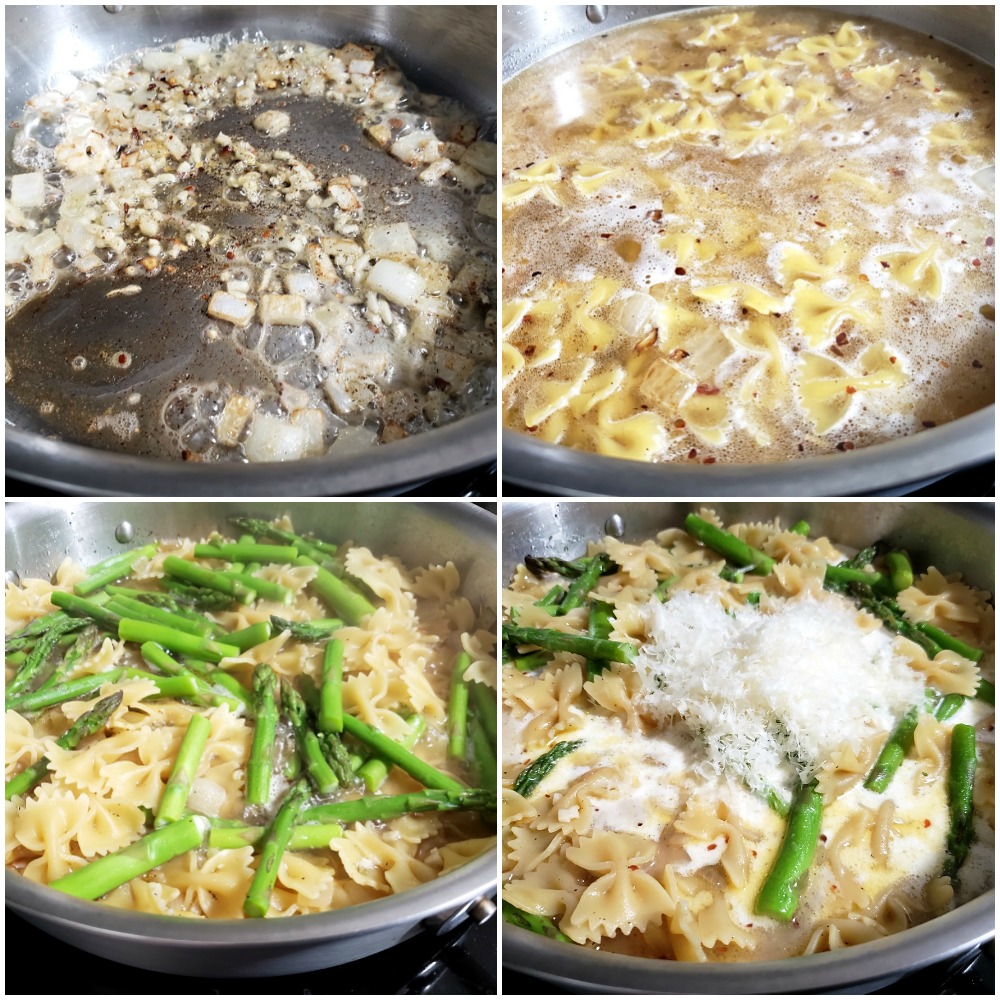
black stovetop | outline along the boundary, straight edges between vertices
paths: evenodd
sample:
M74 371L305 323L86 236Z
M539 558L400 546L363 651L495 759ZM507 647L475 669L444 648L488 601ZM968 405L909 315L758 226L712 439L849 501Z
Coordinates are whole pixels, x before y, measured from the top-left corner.
M295 994L384 996L410 994L446 995L497 994L497 914L480 924L467 920L441 937L430 931L422 932L384 952L332 968L275 977L249 979L193 977L156 972L149 973L95 956L42 933L8 909L6 916L6 946L9 954L44 954L47 967L72 969L73 994L130 994L123 984L140 984L152 976L152 987L139 987L139 992L163 995L291 995Z

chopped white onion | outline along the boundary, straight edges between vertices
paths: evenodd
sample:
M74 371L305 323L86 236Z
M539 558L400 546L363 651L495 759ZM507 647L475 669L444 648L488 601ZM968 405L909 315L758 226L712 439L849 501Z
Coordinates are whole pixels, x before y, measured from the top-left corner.
M366 278L367 287L395 304L408 308L414 308L426 285L425 279L410 267L389 259L379 259Z

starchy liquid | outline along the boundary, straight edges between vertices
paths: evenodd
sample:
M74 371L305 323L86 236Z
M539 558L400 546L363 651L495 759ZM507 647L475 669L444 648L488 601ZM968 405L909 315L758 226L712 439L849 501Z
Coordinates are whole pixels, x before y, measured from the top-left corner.
M743 8L719 13L662 17L617 29L563 51L516 76L504 89L503 260L503 406L506 425L550 442L614 456L656 462L763 462L854 449L936 427L994 401L993 69L935 40L879 23L790 8Z

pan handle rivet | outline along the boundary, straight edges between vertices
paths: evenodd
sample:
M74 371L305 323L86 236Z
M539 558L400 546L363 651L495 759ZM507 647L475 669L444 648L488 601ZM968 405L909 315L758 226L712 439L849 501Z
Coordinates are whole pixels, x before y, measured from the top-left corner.
M134 528L129 522L123 521L115 528L115 539L120 543L128 543L134 538Z
M623 518L618 514L613 514L607 520L605 524L605 534L612 536L620 540L624 537L625 531L625 526Z
M18 571L11 569L5 571L4 578L5 578L5 582L14 586L20 586L20 579Z
M606 5L587 5L585 9L585 13L588 20L592 23L597 24L601 23L606 19L608 11Z

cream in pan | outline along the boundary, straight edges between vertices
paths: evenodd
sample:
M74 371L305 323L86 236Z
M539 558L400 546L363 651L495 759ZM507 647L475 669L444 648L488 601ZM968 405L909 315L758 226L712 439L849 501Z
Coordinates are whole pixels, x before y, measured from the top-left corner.
M662 19L612 31L526 70L506 86L504 98L504 409L506 425L573 448L650 461L766 461L857 448L947 422L993 401L993 198L992 73L971 59L928 39L872 22L843 22L822 13L781 9L744 10Z

